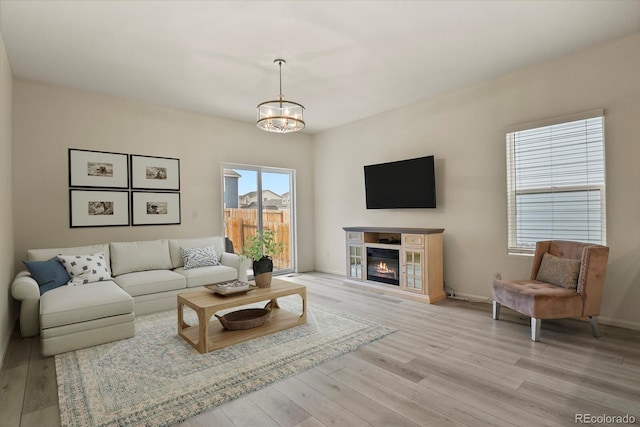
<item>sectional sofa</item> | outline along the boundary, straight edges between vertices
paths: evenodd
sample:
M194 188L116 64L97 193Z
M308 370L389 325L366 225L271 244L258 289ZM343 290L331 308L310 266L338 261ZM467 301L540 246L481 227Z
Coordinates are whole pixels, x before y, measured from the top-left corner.
M236 254L225 252L225 241L223 237L207 237L194 239L167 239L131 242L115 242L70 248L34 249L28 251L28 260L41 263L58 259L78 267L88 260L99 266L106 264L104 272L96 281L60 286L42 293L39 284L28 271L21 271L13 281L11 289L13 297L21 301L20 320L21 333L23 337L40 335L43 355L48 356L134 336L134 318L138 315L175 308L177 294L198 289L205 285L238 279L246 282L251 261ZM215 250L218 265L197 266L193 268L185 268L183 254L190 248L211 248Z

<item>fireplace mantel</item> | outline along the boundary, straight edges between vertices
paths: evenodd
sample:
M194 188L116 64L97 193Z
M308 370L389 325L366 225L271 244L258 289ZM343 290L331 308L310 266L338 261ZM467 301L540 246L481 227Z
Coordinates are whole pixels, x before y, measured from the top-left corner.
M361 286L376 292L390 294L428 303L434 303L446 297L443 287L443 262L442 235L445 229L425 228L385 227L344 227L346 237L347 285ZM391 284L385 282L384 273L382 278L377 274L376 263L386 260L379 260L377 254L373 264L367 253L372 253L371 248L382 248L398 252L399 266L399 281Z

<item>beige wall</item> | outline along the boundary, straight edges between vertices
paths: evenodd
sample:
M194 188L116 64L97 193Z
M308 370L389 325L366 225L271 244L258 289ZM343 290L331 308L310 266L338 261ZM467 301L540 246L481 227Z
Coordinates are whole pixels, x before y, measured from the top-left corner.
M298 265L301 272L313 269L313 180L310 136L302 134L276 135L259 131L255 125L183 111L62 87L15 79L14 86L14 140L13 155L14 171L15 263L25 258L27 248L62 247L100 242L219 235L223 233L222 224L221 163L226 162L296 169L297 178ZM181 170L181 192L182 224L173 226L114 227L100 228L69 228L68 148L73 148L179 158Z
M10 285L13 278L14 269L13 264L14 253L13 244L12 188L11 172L12 168L11 158L12 148L12 75L2 36L0 33L0 200L3 200L0 204L0 292L2 296L0 300L0 366L2 366L15 318L15 307L10 292Z
M605 107L606 143L608 244L611 248L601 321L640 329L640 261L640 93L640 33L571 56L521 70L508 75L322 133L313 136L315 172L316 240L316 270L341 274L345 272L344 226L400 226L445 228L445 282L460 295L483 299L490 298L490 285L496 271L505 278L529 277L531 257L507 256L505 144L504 130L507 126L601 107ZM365 210L363 165L431 154L436 155L438 209L432 210Z

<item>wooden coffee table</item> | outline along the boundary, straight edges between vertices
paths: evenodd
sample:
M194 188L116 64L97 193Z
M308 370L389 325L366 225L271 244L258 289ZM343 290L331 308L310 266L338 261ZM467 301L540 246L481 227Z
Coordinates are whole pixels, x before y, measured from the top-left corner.
M207 289L188 293L177 294L178 319L178 335L195 348L199 353L205 353L306 323L306 286L275 279L272 279L271 287L255 289L244 294L221 296ZM216 312L227 309L269 300L274 301L270 320L261 326L245 330L225 330L217 319L210 320ZM296 294L301 295L302 313L301 316L278 307L277 298ZM184 306L189 307L195 311L198 318L198 325L189 325L184 320Z

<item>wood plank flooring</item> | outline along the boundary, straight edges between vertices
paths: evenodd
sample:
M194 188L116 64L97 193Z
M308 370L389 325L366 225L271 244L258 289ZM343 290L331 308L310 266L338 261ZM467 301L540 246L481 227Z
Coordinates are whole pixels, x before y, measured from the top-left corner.
M490 304L447 299L431 306L342 285L343 277L309 272L285 279L308 286L308 303L329 306L399 329L395 333L359 349L185 421L181 427L286 426L310 427L333 426L484 426L575 426L575 414L622 416L630 413L640 425L640 332L601 325L601 339L592 338L588 323L574 320L543 321L540 343L530 342L529 319L503 307L500 321L492 321ZM0 376L0 426L59 426L54 359L41 357L38 339L21 339L17 330L11 341Z

